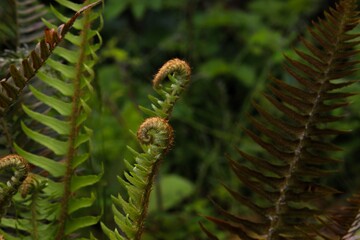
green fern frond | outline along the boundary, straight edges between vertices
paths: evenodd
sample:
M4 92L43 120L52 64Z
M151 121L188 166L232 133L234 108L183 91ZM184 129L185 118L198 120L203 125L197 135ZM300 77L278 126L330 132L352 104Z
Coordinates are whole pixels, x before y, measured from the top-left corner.
M39 102L48 106L44 113L42 108L23 104L23 109L26 114L36 125L23 121L21 125L23 132L33 143L29 149L18 144L14 144L15 151L26 158L32 165L46 171L49 175L45 177L36 176L47 185L39 191L31 194L27 202L18 202L20 207L29 204L35 209L29 213L21 212L16 220L24 225L31 226L31 221L37 219L39 226L35 229L25 227L18 236L25 239L31 236L38 236L38 239L64 239L80 229L95 224L99 221L100 216L86 216L79 214L79 210L89 207L94 203L95 197L93 193L84 197L81 193L85 187L92 185L99 181L102 174L94 175L85 175L81 173L79 166L89 158L88 148L91 132L85 125L85 120L92 109L86 104L92 93L91 82L94 78L93 67L97 59L95 52L101 44L101 39L98 32L101 27L101 11L89 11L93 7L102 1L91 1L93 3L75 4L71 2L58 0L59 5L76 12L74 16L65 19L58 17L65 22L56 31L51 23L46 22L50 30L46 31L45 39L40 44L44 49L40 50L38 56L42 56L39 68L46 62L47 69L34 70L32 74L38 73L39 80L49 87L42 91L33 86L29 87L33 96ZM40 155L44 148L52 153L48 156ZM74 26L74 30L69 32L70 26ZM62 47L56 48L62 40ZM55 12L55 16L59 16L59 12ZM83 16L74 22L81 14ZM4 219L5 223L10 219ZM28 81L27 77L24 81Z
M168 122L174 105L184 90L188 86L190 79L190 68L186 62L178 59L173 59L164 64L160 69L153 81L154 89L163 97L163 101L151 96L153 111L142 107L144 112L154 116L145 120L138 129L137 138L144 152L140 153L129 147L128 148L133 155L135 162L133 165L125 160L128 171L124 173L125 179L118 177L120 183L126 188L128 195L127 201L120 195L112 198L114 204L113 209L114 218L117 225L124 235L121 235L118 230L112 231L103 224L101 225L104 233L111 239L131 239L140 240L143 232L145 220L147 213L150 194L154 180L159 168L160 163L173 144L173 131ZM170 81L170 85L162 84L167 77ZM119 212L118 208L122 209Z
M255 103L254 105L262 120L251 117L251 122L255 130L245 130L249 137L266 152L260 157L251 155L239 150L241 157L246 160L249 164L242 164L230 159L230 166L240 180L246 186L263 199L261 203L255 202L228 188L228 192L239 202L254 212L252 217L246 218L234 215L224 210L218 209L227 220L211 217L207 218L223 228L237 235L242 239L316 239L321 236L319 229L324 226L320 223L316 223L312 216L319 214L319 206L315 205L314 200L336 193L335 189L314 183L334 172L328 166L338 161L328 156L332 152L340 149L329 142L329 137L343 132L325 126L342 118L333 114L333 110L349 105L345 98L353 94L340 92L337 90L354 83L350 81L338 80L350 75L355 71L357 62L350 59L358 52L354 48L358 43L358 35L349 32L359 24L359 14L355 0L341 0L334 8L325 13L325 19L313 24L314 28L309 30L314 41L301 40L307 51L294 50L301 60L294 60L287 57L286 69L298 83L296 87L279 80L275 79L269 89L272 92L263 96L276 108L279 114L272 114L267 110ZM207 235L213 239L217 238L207 231Z
M153 80L153 86L156 92L160 95L161 99L150 95L149 98L152 103L153 110L140 106L140 109L147 114L151 116L155 116L160 117L168 120L171 116L172 109L174 105L179 98L183 91L187 88L190 81L191 70L189 66L185 61L176 58L169 61L163 65L155 76ZM169 82L163 82L168 78Z
M69 20L55 29L54 28L45 30L45 39L41 40L36 46L35 49L30 52L29 56L23 59L19 65L11 64L9 68L7 76L1 76L0 86L1 84L0 103L0 111L1 115L4 115L8 108L17 100L18 96L27 84L35 75L56 48L60 42L62 42L69 30L73 25L76 19L85 11L101 2L100 0L94 3L79 9Z

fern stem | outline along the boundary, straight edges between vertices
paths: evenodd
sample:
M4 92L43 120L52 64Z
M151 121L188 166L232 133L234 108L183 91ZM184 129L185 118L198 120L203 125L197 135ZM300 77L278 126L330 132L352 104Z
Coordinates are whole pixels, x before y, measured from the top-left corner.
M138 228L134 240L141 240L141 238L144 228L144 223L147 215L150 196L150 195L154 181L156 175L157 175L160 164L161 164L162 158L157 160L155 164L153 164L153 167L148 178L147 184L144 190L142 201L140 206L143 206L141 214L136 223L135 223Z
M58 231L56 235L56 239L59 240L64 239L65 231L65 226L68 215L68 208L69 202L71 195L71 181L74 170L72 166L72 163L76 155L77 151L75 144L76 139L79 133L79 127L77 121L79 117L81 110L81 80L83 75L83 71L84 65L86 58L86 49L88 38L88 31L90 27L90 22L89 13L85 11L84 16L84 26L81 32L81 40L79 57L76 66L76 73L75 77L73 81L74 91L72 102L72 110L70 118L70 127L69 142L69 146L66 157L66 170L63 182L64 184L64 192L63 197L61 203L61 207L59 221L59 226Z
M173 144L173 131L171 127L166 120L160 118L154 117L145 120L143 124L139 128L137 136L139 140L142 144L150 145L147 153L153 163L147 177L146 185L144 188L143 194L141 198L140 206L142 206L141 213L135 224L139 227L135 235L135 240L140 240L143 232L143 227L145 219L147 215L149 201L150 195L154 181L163 158Z
M342 16L341 21L339 24L339 29L337 34L334 34L335 41L332 49L328 52L329 56L327 63L327 65L322 72L323 78L317 80L321 84L316 93L316 97L311 110L309 113L308 118L303 128L303 131L299 140L299 142L294 151L293 159L290 163L288 172L285 176L284 182L280 188L280 193L279 197L275 203L275 211L273 214L269 214L268 217L270 221L269 233L267 237L268 240L277 239L277 231L280 226L281 222L281 213L284 212L284 207L288 206L287 201L287 194L290 187L290 183L297 169L300 159L302 155L305 150L305 142L312 136L309 136L310 131L310 127L316 120L314 118L320 106L321 102L321 98L326 91L325 84L331 80L329 74L333 67L334 58L335 54L339 49L339 45L341 41L341 37L346 31L345 27L346 23L346 19L349 15L351 11L351 4L344 4L344 13L340 16Z

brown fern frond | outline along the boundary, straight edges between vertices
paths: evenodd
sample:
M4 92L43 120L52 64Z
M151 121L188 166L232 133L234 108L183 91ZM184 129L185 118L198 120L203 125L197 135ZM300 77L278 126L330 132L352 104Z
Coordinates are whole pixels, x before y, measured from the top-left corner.
M356 194L347 200L347 205L333 208L327 216L317 216L317 220L320 222L323 227L318 231L321 236L326 240L332 240L336 239L341 240L354 240L360 237L356 236L360 229L360 194Z
M356 69L358 61L350 59L358 53L353 48L358 45L358 34L352 34L351 30L355 28L359 21L356 0L340 0L336 7L324 13L325 19L319 19L309 30L312 40L301 39L306 50L295 50L298 60L286 57L285 69L298 83L294 86L278 79L273 80L265 97L279 114L273 114L256 103L253 104L260 116L260 120L250 117L254 130L245 130L248 136L266 152L261 158L251 155L239 150L241 157L247 161L246 166L230 159L230 166L240 181L262 199L261 204L241 195L235 191L227 188L232 197L254 212L260 222L245 221L243 217L232 214L218 207L220 214L224 216L226 220L211 217L207 218L222 228L234 233L242 239L313 239L324 236L321 230L325 226L320 221L316 221L313 217L321 212L314 201L339 191L316 183L322 178L334 172L327 166L340 162L327 154L341 149L330 142L329 136L344 133L342 130L327 128L327 124L342 119L342 116L333 115L333 110L349 105L346 99L354 93L338 92L341 88L351 85L352 81L337 81L352 74Z

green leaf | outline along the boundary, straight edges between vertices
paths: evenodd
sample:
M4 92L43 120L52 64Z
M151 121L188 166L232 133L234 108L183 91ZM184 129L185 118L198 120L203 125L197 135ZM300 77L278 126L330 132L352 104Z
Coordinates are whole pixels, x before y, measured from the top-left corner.
M74 169L78 167L78 166L84 162L89 158L89 154L87 153L83 153L85 154L78 155L73 159L72 164L72 168L74 168Z
M76 63L78 59L78 55L73 51L69 49L58 46L54 51L55 54L63 58L69 62L72 63Z
M26 135L35 141L45 146L54 152L55 154L60 155L65 155L67 151L68 146L68 142L66 142L60 141L50 137L32 130L26 126L22 121L21 124L22 129Z
M63 95L68 96L72 96L73 94L73 84L70 83L66 83L56 78L52 77L51 76L40 71L36 74L39 78L41 80L45 83L53 88L54 88L61 92Z
M69 201L68 212L70 214L82 208L91 207L94 202L96 198L95 197L94 193L91 193L91 197L90 198L86 197L80 198L74 198Z
M49 180L51 179L46 179L47 183L47 187L44 190L45 193L50 196L54 198L62 197L63 196L64 188L63 183L60 183Z
M73 1L63 0L56 0L56 2L64 6L67 6L65 7L74 11L79 11L82 7L82 5L71 2Z
M90 226L95 225L100 220L100 216L96 217L92 216L86 216L84 217L75 218L69 219L66 223L65 230L65 234L67 235L74 232L79 229Z
M73 176L71 180L71 190L72 192L76 192L79 189L86 186L92 185L96 183L101 179L102 175L103 174L98 174L100 175L96 175L78 176Z
M30 109L25 105L22 105L22 107L25 113L32 118L37 120L39 122L49 127L58 133L64 135L68 135L70 130L69 127L69 123L64 121L59 120L55 118L47 116L37 112L35 112Z
M118 234L115 233L117 232L115 229L115 232L112 231L108 228L107 228L105 224L101 222L101 226L102 230L105 234L110 240L126 240L123 237Z
M47 61L47 65L51 66L52 68L57 70L58 71L67 79L74 79L75 77L75 72L76 74L75 67L73 66L71 66L63 64L58 61L52 60L54 59L49 58ZM65 36L67 36L71 35L71 33L69 33Z
M46 95L35 89L34 87L30 86L29 87L30 89L36 98L54 109L62 115L65 116L70 116L72 107L71 103L67 103L57 99L57 98L49 96Z
M49 159L45 157L33 154L26 151L21 148L15 143L14 142L14 147L17 153L23 157L30 163L34 165L43 169L48 172L53 176L56 177L60 177L64 175L65 171L65 165L59 162Z

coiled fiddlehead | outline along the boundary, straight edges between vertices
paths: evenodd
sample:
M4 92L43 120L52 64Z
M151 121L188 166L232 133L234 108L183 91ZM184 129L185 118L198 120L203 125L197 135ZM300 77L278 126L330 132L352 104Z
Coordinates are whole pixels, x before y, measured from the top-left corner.
M112 198L114 203L113 209L115 222L126 236L121 236L117 230L112 231L102 224L103 232L111 239L132 239L139 240L143 232L144 224L147 212L151 189L161 161L165 155L173 145L174 139L173 129L168 122L174 105L180 95L188 85L190 78L190 68L186 62L178 59L173 59L164 64L156 75L153 81L154 89L165 99L161 100L151 96L149 97L152 102L154 111L144 108L143 111L156 116L147 119L141 124L137 132L137 138L143 150L142 154L129 147L134 156L135 162L133 165L125 160L129 172L124 172L125 180L119 178L119 180L127 190L128 194L128 201L125 201L121 195ZM169 86L161 83L168 77L171 83ZM121 207L122 213L116 208Z
M141 107L144 112L152 116L158 116L165 119L169 119L171 115L172 110L175 103L186 88L187 88L190 81L191 70L189 66L185 61L176 58L169 61L163 65L155 76L153 80L153 86L155 90L163 99L163 101L153 96L149 96L149 98L153 103L152 107L154 111ZM170 86L169 86L163 82L168 78L170 81Z
M8 180L6 184L0 184L0 220L5 212L6 208L10 205L12 196L17 192L22 183L26 178L28 174L29 168L28 164L25 159L18 155L8 155L0 159L0 170L14 169L14 173L12 177Z
M173 145L173 130L171 126L166 120L158 117L152 117L154 118L149 118L144 121L139 128L137 133L137 137L140 143L149 146L153 146L155 152L163 153L167 153Z

